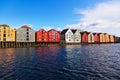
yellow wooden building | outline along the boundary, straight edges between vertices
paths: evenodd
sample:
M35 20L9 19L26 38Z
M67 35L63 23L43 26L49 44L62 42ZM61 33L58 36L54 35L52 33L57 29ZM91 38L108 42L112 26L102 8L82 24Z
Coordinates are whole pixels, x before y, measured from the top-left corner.
M14 42L15 40L15 29L14 29L10 27L8 26L10 25L3 24L1 25L0 26L0 42Z
M99 36L100 34L100 43L105 43L105 37L104 33L100 33Z
M112 35L110 35L110 42L112 42L113 44L114 40L114 36Z
M94 37L93 33L90 32L88 35L88 43L94 43Z
M109 34L105 33L104 36L105 34L105 41L106 43L110 42Z

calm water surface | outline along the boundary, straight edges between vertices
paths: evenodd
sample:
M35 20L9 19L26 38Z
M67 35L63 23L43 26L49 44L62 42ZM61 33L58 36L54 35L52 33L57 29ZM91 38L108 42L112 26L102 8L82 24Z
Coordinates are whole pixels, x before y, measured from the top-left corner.
M12 48L0 49L0 80L120 80L120 44L105 44L97 45L99 44L94 44L92 45L77 45L57 46L41 47L21 48Z

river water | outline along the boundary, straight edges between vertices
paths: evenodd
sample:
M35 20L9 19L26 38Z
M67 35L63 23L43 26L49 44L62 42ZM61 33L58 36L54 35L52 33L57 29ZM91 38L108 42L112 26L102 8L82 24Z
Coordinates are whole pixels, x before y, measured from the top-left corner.
M92 44L88 45L76 45L56 46L38 47L24 48L10 48L0 49L0 80L120 80L120 44Z

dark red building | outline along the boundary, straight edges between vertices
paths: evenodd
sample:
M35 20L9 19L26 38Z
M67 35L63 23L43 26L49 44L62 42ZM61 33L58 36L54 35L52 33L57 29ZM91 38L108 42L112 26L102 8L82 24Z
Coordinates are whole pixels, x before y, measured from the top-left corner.
M81 32L82 43L88 43L88 32L84 31L86 32Z
M99 33L93 33L94 35L94 41L95 43L99 43L100 42L100 38Z
M36 42L48 42L48 32L42 29L40 31L39 29L36 33Z
M48 31L48 41L51 42L60 42L60 32L55 30L56 29L52 29Z

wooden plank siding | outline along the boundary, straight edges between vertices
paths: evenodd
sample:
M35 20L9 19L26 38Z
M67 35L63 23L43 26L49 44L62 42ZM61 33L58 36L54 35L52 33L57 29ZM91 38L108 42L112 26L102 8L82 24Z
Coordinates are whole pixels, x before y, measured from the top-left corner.
M100 38L99 33L94 33L94 43L99 43L100 42Z
M86 32L81 32L82 39L82 43L88 43L88 32L84 31Z
M48 42L48 32L42 29L37 31L36 32L36 42Z
M52 29L48 31L48 42L60 42L60 32L54 29Z
M93 33L88 33L88 43L94 43L94 37Z
M104 36L105 34L105 41L106 43L110 42L109 34L105 33Z
M105 37L104 33L100 33L100 43L105 43Z

